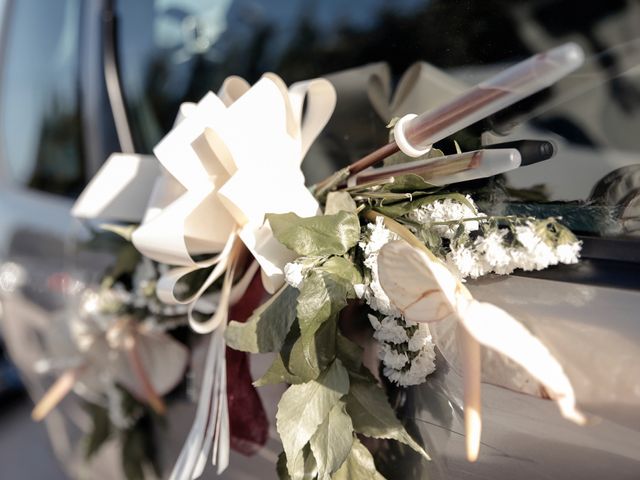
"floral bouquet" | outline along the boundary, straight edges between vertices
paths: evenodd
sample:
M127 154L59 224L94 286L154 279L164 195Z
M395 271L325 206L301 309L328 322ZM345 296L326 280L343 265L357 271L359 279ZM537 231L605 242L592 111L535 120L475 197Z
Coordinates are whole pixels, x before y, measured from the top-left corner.
M172 332L183 328L210 338L194 423L170 478L189 479L200 477L211 453L220 474L228 465L230 447L240 448L243 428L253 451L266 440L266 417L252 387L278 383L290 385L279 401L276 424L283 448L276 467L280 478L381 478L365 439L386 439L403 443L429 460L421 441L406 430L389 402L380 379L402 388L426 382L437 367L436 353L464 375L464 406L467 458L473 462L478 456L481 429L480 388L481 380L556 401L564 417L581 424L585 419L576 408L574 390L561 365L543 343L506 311L473 298L464 281L490 274L502 275L578 261L580 242L558 219L494 215L481 209L482 191L470 188L469 180L486 178L527 163L516 147L445 154L430 145L552 83L581 64L582 52L571 43L517 65L436 110L393 120L388 144L308 189L299 166L312 143L327 123L337 100L331 82L320 78L287 87L277 75L267 74L253 86L236 77L227 78L217 96L211 92L196 104L183 104L174 127L149 156L113 154L73 207L76 217L111 222L102 226L131 242L122 252L139 252L107 275L100 289L88 291L71 328L79 361L64 373L33 412L40 419L69 391L98 393L96 429L89 444L95 451L105 430L131 431L145 411L161 417L165 409L163 399L183 379L189 350ZM250 385L244 353L271 353L273 361L266 373ZM369 323L376 346L371 356L350 326L360 318ZM235 400L240 389L253 400L239 409ZM254 420L241 424L242 410Z

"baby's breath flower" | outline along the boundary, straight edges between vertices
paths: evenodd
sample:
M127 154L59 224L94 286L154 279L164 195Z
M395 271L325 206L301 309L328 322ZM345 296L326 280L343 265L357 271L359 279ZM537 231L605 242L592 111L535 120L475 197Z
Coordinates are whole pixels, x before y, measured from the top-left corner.
M471 197L467 196L468 203L475 208L470 208L469 206L454 199L447 198L443 200L439 200L422 206L414 210L408 215L410 219L423 225L427 226L433 223L457 221L468 218L474 218L480 216L484 216L484 214L479 214ZM449 239L453 238L458 226L456 223L452 225L434 225L430 227L441 237ZM476 220L462 222L466 232L475 231L479 229L479 222Z
M423 349L430 344L433 349L432 337L429 328L427 324L422 323L417 325L415 332L408 342L408 347L409 351L415 352L419 351Z
M380 249L387 243L398 238L395 234L386 228L382 218L378 217L375 223L371 223L367 225L368 233L366 240L361 241L359 245L365 254L364 265L371 271L371 280L364 291L363 296L366 302L372 309L385 315L400 316L399 312L391 303L379 282L377 261Z
M303 265L295 262L285 264L284 271L285 279L286 283L295 288L299 289L304 279L305 273Z
M392 304L379 283L377 258L380 250L387 242L399 238L384 226L382 219L378 218L376 222L368 225L365 237L359 244L364 254L364 266L370 270L369 283L354 286L357 296L364 299L371 309L379 313L381 317L370 314L369 319L374 329L374 337L381 345L380 356L383 366L383 373L393 382L403 386L414 385L424 382L427 375L433 372L435 355L431 335L426 324L409 324ZM430 363L424 359L431 359ZM413 365L417 358L417 365Z
M578 262L581 246L580 242L572 242L574 243L569 243L558 245L555 252L559 262L567 264L573 264Z
M389 368L398 370L403 368L409 361L409 359L406 353L400 353L393 349L390 345L386 343L381 344L380 356L385 366Z
M489 272L490 270L483 257L476 252L473 248L462 245L460 246L452 247L450 252L446 256L446 262L452 271L458 275L458 277L463 279L469 277L474 279Z
M518 267L527 270L540 270L558 263L558 259L555 254L554 249L541 237L537 234L534 223L529 222L525 226L516 226L516 236L518 241L524 248L524 252L517 249L514 253L516 263L521 262Z
M378 341L396 344L407 343L409 339L404 327L399 324L395 317L391 316L386 316L379 322L380 324L379 328L375 331L374 336Z
M512 259L504 243L504 238L507 232L505 229L501 230L496 228L484 236L479 236L474 243L475 251L483 257L484 261L491 269L497 273L501 272L510 273L512 270L510 266Z

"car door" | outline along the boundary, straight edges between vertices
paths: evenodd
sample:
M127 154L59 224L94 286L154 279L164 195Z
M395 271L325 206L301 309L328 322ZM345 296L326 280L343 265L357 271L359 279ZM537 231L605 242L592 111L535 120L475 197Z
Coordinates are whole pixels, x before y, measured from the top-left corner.
M32 398L41 398L49 380L38 375L37 364L43 357L43 332L55 328L54 320L65 315L69 299L63 292L71 269L90 271L97 265L94 257L83 259L84 266L72 265L75 255L73 251L83 232L69 214L74 200L108 152L116 149L110 110L105 99L101 49L102 1L56 0L48 1L0 1L1 34L0 55L0 310L3 336L13 361L17 366ZM51 445L65 465L74 453L68 441L74 433L57 411L45 423L55 441Z

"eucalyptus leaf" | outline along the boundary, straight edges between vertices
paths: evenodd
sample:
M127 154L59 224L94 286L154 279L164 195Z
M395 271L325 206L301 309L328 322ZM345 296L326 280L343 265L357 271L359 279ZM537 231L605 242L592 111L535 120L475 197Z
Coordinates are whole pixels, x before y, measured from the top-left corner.
M131 242L133 233L140 225L135 224L123 226L123 225L105 223L99 226L102 230L113 233L119 236L129 242Z
M276 352L280 350L287 334L296 318L295 308L298 297L298 290L290 286L286 285L258 308L254 312L245 323L234 321L229 323L225 332L225 337L228 345L237 350L254 353Z
M336 214L341 211L356 213L357 205L349 193L344 191L334 191L328 193L325 206L325 215L331 215Z
M296 311L302 335L308 335L313 333L326 321L340 312L347 305L347 296L352 286L341 277L332 274L326 271L313 270L307 274L300 288L300 293L298 297Z
M287 457L287 469L293 480L303 479L305 470L304 459L299 454L316 432L331 410L349 390L349 379L347 371L339 360L335 360L330 367L315 380L303 384L291 386L283 395L278 405L278 411L276 415L277 428Z
M353 441L353 427L350 416L346 413L346 404L342 401L338 401L331 410L310 441L310 447L318 467L318 480L326 480L330 479L331 474L338 470L349 454Z
M358 218L354 213L341 211L333 215L328 215L305 218L300 217L293 213L266 215L269 221L275 237L285 246L299 255L306 256L342 255L356 245L360 236L360 226Z
M351 387L347 399L347 409L352 419L355 431L369 437L385 439L394 439L409 446L428 460L430 460L429 456L424 450L409 434L396 416L385 394L381 388L373 383L360 381L352 378Z
M92 428L86 440L86 458L90 459L109 438L112 432L112 428L107 409L97 405L90 403L86 407L91 418L92 422Z
M346 281L350 288L350 293L354 293L352 286L363 282L362 276L356 267L351 261L344 257L338 256L331 257L319 267L319 270L330 273Z
M308 332L302 335L296 340L287 356L287 369L294 375L305 381L307 381L317 378L324 369L335 359L336 351L337 317L334 316L324 323L314 332Z
M318 469L316 461L308 443L302 451L298 453L296 459L294 463L303 465L303 468L301 480L316 480L318 473ZM286 462L285 464L285 470L286 468ZM285 457L286 460L286 454Z
M151 467L150 460L152 456L150 441L151 440L143 429L137 428L133 428L122 432L122 454L123 470L127 480L145 480L145 473L146 467Z
M276 468L279 480L291 480L290 476L287 469L287 461L285 452L281 452L278 457Z
M404 175L394 177L394 182L385 185L382 189L384 191L398 193L412 193L420 191L435 191L440 189L440 187L430 184L420 176L415 174L406 174Z
M287 369L281 354L278 353L275 358L272 364L264 375L252 384L257 387L274 384L284 383L295 384L304 383L302 379L290 373Z
M362 366L362 361L363 349L358 345L347 338L339 332L337 333L336 344L337 355L350 372L358 372Z
M140 260L141 256L140 254L132 244L125 244L118 252L117 257L113 266L110 271L106 274L101 283L101 288L106 289L110 288L121 276L128 273L132 273Z
M335 474L330 477L334 480L386 480L377 470L372 455L362 443L356 437L353 441L351 449L349 454L345 461Z

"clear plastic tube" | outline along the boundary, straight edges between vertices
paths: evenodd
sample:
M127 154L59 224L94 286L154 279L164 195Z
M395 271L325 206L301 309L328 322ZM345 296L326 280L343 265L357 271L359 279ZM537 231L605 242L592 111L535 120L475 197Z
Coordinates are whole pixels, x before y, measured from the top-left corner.
M517 149L495 149L493 150L480 150L422 160L418 160L401 164L378 168L371 168L361 172L351 179L350 184L361 185L373 182L391 182L394 177L407 174L414 174L420 176L427 182L433 185L439 186L493 176L519 167L521 163L521 155Z
M576 43L568 43L561 46L537 55L515 65L470 89L452 101L438 108L426 112L407 122L404 132L406 139L417 149L424 148L468 126L509 106L518 101L551 85L579 67L584 62L584 52Z

